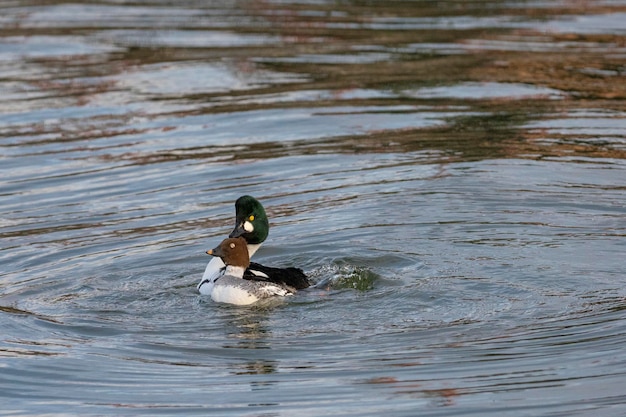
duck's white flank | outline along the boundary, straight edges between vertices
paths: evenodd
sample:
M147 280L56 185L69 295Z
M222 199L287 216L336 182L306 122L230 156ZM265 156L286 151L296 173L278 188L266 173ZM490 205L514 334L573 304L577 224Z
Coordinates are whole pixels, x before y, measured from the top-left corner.
M241 278L229 275L224 275L217 280L214 284L211 293L212 300L216 302L226 303L236 305L249 305L259 300L275 296L286 296L294 294L290 290L272 283L246 280Z
M223 276L213 288L211 292L211 299L216 302L238 305L249 305L259 300L258 297L244 288L236 284L240 284L240 283L232 280L238 280L240 279L229 276Z

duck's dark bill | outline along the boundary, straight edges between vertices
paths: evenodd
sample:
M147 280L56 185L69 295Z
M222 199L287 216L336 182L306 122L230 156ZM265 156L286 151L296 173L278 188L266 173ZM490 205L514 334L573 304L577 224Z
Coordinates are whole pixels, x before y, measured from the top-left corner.
M244 227L242 222L242 224L238 224L234 229L229 235L230 238L234 238L239 237L246 233L248 233L247 232Z
M222 254L218 246L217 248L211 249L207 251L206 250L206 254L218 257L221 256L222 256Z

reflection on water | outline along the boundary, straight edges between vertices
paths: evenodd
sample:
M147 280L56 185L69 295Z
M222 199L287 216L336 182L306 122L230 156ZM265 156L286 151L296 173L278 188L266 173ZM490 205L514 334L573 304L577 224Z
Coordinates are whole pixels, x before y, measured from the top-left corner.
M0 389L4 415L121 415L130 411L151 415L382 415L477 415L618 414L624 407L624 272L626 127L623 4L601 1L444 2L268 1L170 3L158 1L45 4L17 0L0 6L0 307ZM194 290L208 258L203 252L231 230L236 197L252 193L265 204L273 230L257 257L264 264L302 267L317 285L290 298L243 309L217 305Z

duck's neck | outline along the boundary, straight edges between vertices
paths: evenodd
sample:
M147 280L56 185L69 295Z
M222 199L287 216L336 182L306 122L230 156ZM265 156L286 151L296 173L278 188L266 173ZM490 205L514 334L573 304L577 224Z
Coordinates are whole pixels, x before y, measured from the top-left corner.
M261 243L257 244L247 244L248 254L249 252L249 257L251 258L254 254L260 247L263 244Z
M246 268L239 266L232 265L228 265L226 266L225 275L235 276L233 277L243 278L244 274Z

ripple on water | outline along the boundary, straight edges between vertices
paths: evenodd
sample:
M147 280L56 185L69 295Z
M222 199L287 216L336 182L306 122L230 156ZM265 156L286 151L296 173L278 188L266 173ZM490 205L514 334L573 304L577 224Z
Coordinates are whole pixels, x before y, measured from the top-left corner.
M447 97L469 99L505 99L510 100L521 99L539 96L547 98L556 99L564 97L565 93L561 91L549 88L544 88L531 85L507 83L465 83L453 86L422 88L415 91L406 91L405 94L410 97L427 98L440 98Z
M153 64L138 68L133 73L118 77L117 84L121 87L130 89L140 94L148 94L158 96L166 96L173 95L178 97L187 94L201 94L223 92L233 92L239 90L248 90L254 88L260 88L275 84L300 82L305 81L305 77L294 74L272 72L252 67L245 69L223 63L203 64L198 63L185 65Z
M388 2L383 9L367 2L186 2L182 4L28 4L15 0L0 13L0 212L0 395L5 415L115 415L131 413L171 415L438 415L566 415L619 413L624 406L624 353L624 157L622 32L616 26L623 14L615 2L550 2ZM233 201L242 194L255 194L266 206L272 227L270 237L254 259L268 265L302 267L317 285L292 297L247 308L219 305L197 294L195 287L209 258L203 253L233 229Z

